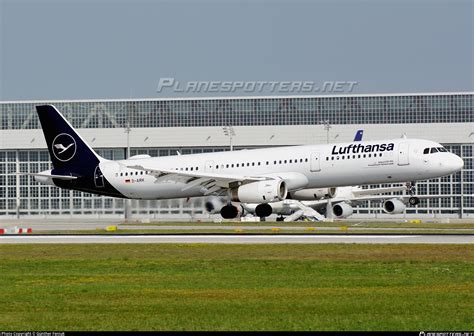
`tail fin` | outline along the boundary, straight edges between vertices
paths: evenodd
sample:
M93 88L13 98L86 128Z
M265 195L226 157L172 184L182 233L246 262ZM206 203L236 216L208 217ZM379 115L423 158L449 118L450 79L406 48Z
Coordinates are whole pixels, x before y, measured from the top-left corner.
M89 168L97 166L99 162L103 160L82 138L71 125L53 105L43 105L36 107L54 169L64 172L70 173L74 172L80 174Z
M358 130L356 133L354 140L355 141L362 141L363 134L363 130Z

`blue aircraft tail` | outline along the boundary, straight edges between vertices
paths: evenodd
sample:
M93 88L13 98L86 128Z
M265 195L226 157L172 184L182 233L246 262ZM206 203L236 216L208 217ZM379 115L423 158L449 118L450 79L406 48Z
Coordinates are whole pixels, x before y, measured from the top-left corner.
M36 107L55 172L58 174L89 175L95 168L102 159L93 151L56 108L52 105L43 105Z
M358 130L356 133L354 140L355 141L362 141L363 135L363 130Z

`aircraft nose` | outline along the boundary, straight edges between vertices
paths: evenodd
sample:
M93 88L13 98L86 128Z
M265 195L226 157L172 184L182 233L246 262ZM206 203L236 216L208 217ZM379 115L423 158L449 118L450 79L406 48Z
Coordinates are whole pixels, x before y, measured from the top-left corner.
M456 155L455 154L456 158L455 162L454 164L456 168L456 171L458 171L462 169L464 165L464 162L462 158Z
M452 172L456 172L462 169L464 165L464 161L458 156L454 154L451 155L450 159L442 163Z

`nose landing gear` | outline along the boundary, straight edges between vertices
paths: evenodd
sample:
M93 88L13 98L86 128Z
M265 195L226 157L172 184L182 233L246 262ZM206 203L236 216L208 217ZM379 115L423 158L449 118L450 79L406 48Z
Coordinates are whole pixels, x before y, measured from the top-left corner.
M409 200L408 199L410 205L414 206L419 204L420 203L420 199L417 197L410 197Z
M414 196L416 192L416 181L410 181L412 182L407 182L407 184L406 184L409 194L413 197L410 197L408 201L410 205L414 206L419 204L420 203L420 199L418 197Z
M416 181L410 181L412 182L407 182L406 185L408 191L410 195L414 195L416 191Z

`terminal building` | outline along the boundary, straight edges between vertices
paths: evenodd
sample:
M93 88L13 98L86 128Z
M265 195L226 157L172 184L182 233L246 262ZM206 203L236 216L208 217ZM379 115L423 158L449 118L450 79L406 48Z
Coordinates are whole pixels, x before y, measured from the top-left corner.
M449 150L463 158L465 164L462 171L450 176L417 183L417 194L441 196L424 200L416 207L410 207L399 217L416 218L474 218L474 92L454 93L297 96L204 98L29 101L0 102L0 218L50 218L56 216L67 217L122 218L127 214L133 218L168 219L204 219L210 216L204 212L203 198L166 200L128 201L40 185L30 176L16 176L15 172L38 172L51 168L49 156L35 108L39 104L54 104L92 147L102 156L109 159L124 159L127 155L146 154L160 156L208 152L274 146L350 142L357 130L364 129L364 140L396 138L403 136L433 140L441 143ZM355 208L355 218L385 218L380 202L367 201Z

